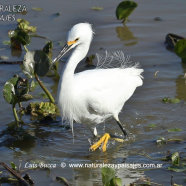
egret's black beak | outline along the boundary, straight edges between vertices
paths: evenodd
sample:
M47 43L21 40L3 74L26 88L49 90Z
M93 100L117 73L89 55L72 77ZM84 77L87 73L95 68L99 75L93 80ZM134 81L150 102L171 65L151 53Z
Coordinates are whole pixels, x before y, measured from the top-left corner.
M52 65L53 64L61 59L61 57L62 57L70 50L71 46L72 45L65 44L58 56L52 61Z

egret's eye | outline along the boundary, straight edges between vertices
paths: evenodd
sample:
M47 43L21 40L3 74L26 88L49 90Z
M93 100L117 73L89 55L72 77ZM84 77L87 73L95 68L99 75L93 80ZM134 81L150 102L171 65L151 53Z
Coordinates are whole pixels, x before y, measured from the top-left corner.
M76 38L75 41L77 42L79 39L80 38Z

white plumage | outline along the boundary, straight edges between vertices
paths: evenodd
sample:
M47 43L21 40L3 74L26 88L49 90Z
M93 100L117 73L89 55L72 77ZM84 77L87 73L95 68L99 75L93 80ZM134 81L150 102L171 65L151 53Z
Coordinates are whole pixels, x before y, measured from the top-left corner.
M131 63L129 62L129 58L124 55L121 51L115 52L110 54L106 52L106 58L103 58L103 56L98 55L98 68L92 70L88 70L78 73L74 74L75 69L78 64L87 54L91 41L92 41L93 33L91 25L87 23L80 23L73 26L69 32L67 40L67 44L61 52L58 57L54 59L54 62L59 60L63 55L71 49L74 48L74 49L65 66L62 72L61 77L59 82L58 93L58 104L61 111L61 115L64 120L68 120L73 128L73 120L79 123L90 124L97 124L102 122L106 119L110 117L115 118L119 123L118 115L126 101L131 97L137 87L142 85L143 83L141 74L144 70L138 68L137 65L131 66ZM109 68L114 66L110 64L115 61L114 65L119 63L119 67Z

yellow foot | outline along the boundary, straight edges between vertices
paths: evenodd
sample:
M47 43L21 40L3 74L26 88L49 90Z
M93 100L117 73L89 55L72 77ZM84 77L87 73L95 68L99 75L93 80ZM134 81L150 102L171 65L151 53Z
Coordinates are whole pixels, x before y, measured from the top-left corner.
M110 139L110 134L106 133L102 136L104 137L101 137L99 141L94 144L90 147L90 150L94 151L98 148L103 144L102 149L103 152L105 152L107 147L108 140Z

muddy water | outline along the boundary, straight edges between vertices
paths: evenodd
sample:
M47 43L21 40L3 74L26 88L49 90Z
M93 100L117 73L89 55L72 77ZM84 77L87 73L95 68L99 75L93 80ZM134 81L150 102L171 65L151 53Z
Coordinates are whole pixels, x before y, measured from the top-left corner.
M74 126L75 134L73 143L71 131L65 128L61 125L60 118L55 123L38 123L30 122L29 117L24 118L25 124L23 129L36 138L29 138L16 140L12 139L11 135L1 135L0 142L0 160L8 163L12 161L24 168L25 162L36 163L39 161L55 164L59 166L49 171L42 169L33 170L28 172L35 181L36 185L42 186L49 185L60 185L55 180L55 176L63 176L73 185L85 186L90 185L101 185L101 174L99 168L92 169L76 168L69 168L68 163L113 163L117 164L122 163L159 163L163 164L163 168L154 170L122 169L117 169L117 175L122 178L124 184L127 185L141 176L148 176L154 182L169 186L171 175L176 183L184 185L184 181L185 173L175 173L167 170L169 163L157 160L165 155L167 151L174 152L186 152L185 134L186 88L184 74L186 71L186 67L176 55L166 50L164 44L165 35L170 32L186 36L186 28L185 24L186 16L186 2L182 0L166 0L162 1L142 0L138 2L139 6L130 17L127 26L123 26L115 17L115 8L120 1L106 0L101 1L79 0L80 1L73 0L67 1L57 0L23 1L14 1L14 4L24 4L28 9L27 15L23 16L19 14L15 16L18 18L22 17L30 21L32 25L37 25L38 34L48 37L54 42L54 56L58 53L61 47L57 41L65 41L66 32L73 24L86 21L92 23L96 33L89 54L93 54L96 52L101 52L100 48L111 50L123 50L127 54L131 55L132 61L139 61L145 71L144 76L144 83L143 87L138 88L134 95L126 104L120 115L120 119L125 126L136 138L126 144L110 143L107 153L103 153L99 151L93 152L88 151L89 145L88 138L91 138L91 132L82 124L78 124ZM4 131L9 123L13 120L13 116L10 111L11 107L3 101L2 92L0 94L0 122L0 130ZM0 85L2 91L3 83L15 73L20 73L20 67L16 65L0 65ZM0 22L1 33L0 38L0 43L5 40L8 40L7 31L15 27L16 22ZM171 143L161 146L156 146L155 141L158 137L173 138L179 138L184 141L180 143ZM100 134L110 130L120 132L113 120L110 120L103 125L98 126L98 130ZM0 44L0 55L8 56L10 60L14 61L23 59L11 55L10 49L6 46ZM57 83L49 78L42 78L48 88L50 88L56 96ZM161 99L169 96L181 99L180 104L162 104ZM38 39L33 39L29 49L40 49L44 45L45 41ZM93 6L99 6L105 8L101 11L94 11L89 8ZM168 132L168 129L177 127L183 130L180 132ZM44 10L40 12L33 11L31 7L39 7ZM60 162L65 162L67 166L64 168L59 168ZM141 154L145 153L154 158L152 160ZM154 17L160 17L162 21L155 21ZM150 128L149 124L155 124L156 128ZM60 11L60 16L56 17L53 15ZM12 1L7 0L5 4L12 4ZM42 91L38 88L35 93L35 95ZM155 71L158 71L156 79L154 76Z

